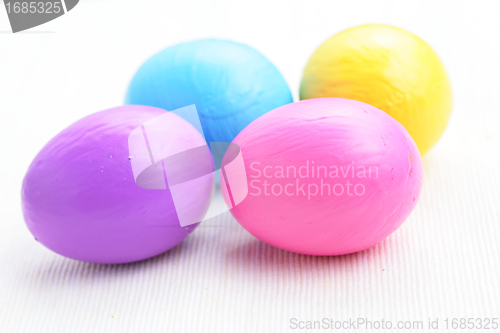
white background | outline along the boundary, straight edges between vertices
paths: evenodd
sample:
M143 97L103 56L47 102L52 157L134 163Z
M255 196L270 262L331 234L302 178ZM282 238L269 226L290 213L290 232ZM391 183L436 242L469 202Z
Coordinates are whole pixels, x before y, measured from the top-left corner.
M290 319L306 320L367 318L371 320L422 320L426 326L429 318L440 318L440 331L444 331L444 319L500 317L500 134L498 129L500 121L500 1L301 1L139 1L83 0L67 15L23 33L11 34L5 9L0 10L0 332L291 332ZM20 207L20 191L22 178L31 160L48 140L71 123L91 113L122 104L127 84L140 64L154 53L177 42L208 37L226 38L249 44L263 53L281 70L297 99L301 72L308 58L318 45L333 34L364 23L382 23L404 28L428 42L441 57L450 75L454 93L454 110L447 130L441 140L424 159L424 184L420 201L409 219L392 235L374 248L360 253L336 257L311 257L282 251L257 241L230 217L223 218L214 225L199 228L180 245L165 254L143 262L124 265L97 265L70 260L53 253L34 240L24 224Z

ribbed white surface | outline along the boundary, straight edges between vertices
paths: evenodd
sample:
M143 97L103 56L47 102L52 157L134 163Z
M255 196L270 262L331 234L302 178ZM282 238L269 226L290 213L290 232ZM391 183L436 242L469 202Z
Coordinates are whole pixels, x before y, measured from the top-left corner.
M88 1L83 1L68 14L32 31L53 31L57 33L0 35L0 159L0 332L290 332L290 319L309 320L363 318L374 320L422 320L426 326L429 318L440 318L440 331L444 331L444 319L500 317L500 136L498 130L500 119L500 46L498 42L500 2L449 2L323 1L298 3L262 1L242 3L219 1L211 3L148 1ZM302 68L315 47L329 36L346 28L369 22L390 24L407 29L427 41L441 56L452 79L455 107L448 129L440 142L424 159L424 185L420 201L410 218L389 238L368 251L340 257L315 257L292 254L257 241L227 215L200 227L178 247L158 257L134 264L104 266L73 261L54 254L35 241L23 223L20 207L20 183L29 163L42 146L61 129L89 113L121 104L126 86L138 65L154 52L179 41L212 36L245 42L259 49L281 69L296 97ZM0 31L10 30L4 10L0 8Z

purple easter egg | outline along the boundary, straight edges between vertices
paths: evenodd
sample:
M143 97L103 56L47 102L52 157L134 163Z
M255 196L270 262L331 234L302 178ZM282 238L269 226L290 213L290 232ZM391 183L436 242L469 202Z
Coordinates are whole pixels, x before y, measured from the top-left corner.
M196 226L181 227L169 189L156 190L139 187L135 182L129 154L128 139L130 133L145 122L165 113L162 109L147 106L129 105L106 110L87 116L68 127L51 140L38 154L31 164L24 178L22 188L22 209L27 226L37 240L51 250L66 257L94 263L125 263L146 259L167 251L181 242ZM179 151L206 144L201 134L183 118L173 115L164 130L164 139L172 150ZM190 200L194 212L199 215L200 221L208 208L213 191L214 181L207 178L206 182L193 189L197 196L196 200Z

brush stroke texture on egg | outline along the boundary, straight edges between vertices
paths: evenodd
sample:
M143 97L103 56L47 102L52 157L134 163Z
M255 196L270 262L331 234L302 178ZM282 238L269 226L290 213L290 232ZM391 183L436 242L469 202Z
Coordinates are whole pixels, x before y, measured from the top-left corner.
M313 255L340 255L364 250L373 246L395 231L413 210L419 197L422 181L422 164L419 152L412 138L403 126L383 111L362 102L337 98L322 98L303 101L282 106L257 119L241 132L234 141L241 149L248 178L249 193L245 200L231 210L232 214L245 229L264 242L289 251ZM343 184L344 191L342 195L340 186L334 184ZM326 182L330 185L330 192L327 192ZM317 193L310 195L317 186ZM368 177L369 167L373 170ZM336 177L334 165L338 171ZM364 178L362 171L365 166Z
M267 58L254 49L246 45L225 40L207 39L182 43L167 48L147 60L138 70L129 85L125 100L126 104L150 105L168 110L174 110L194 103L200 115L201 123L207 142L231 142L242 129L258 117L275 108L293 101L288 85L279 71Z
M437 143L446 128L452 109L452 96L450 83L445 69L440 59L431 47L419 38L404 30L384 25L362 25L342 32L330 38L317 48L309 60L304 70L300 90L300 99L327 97L338 97L358 100L377 107L386 112L403 124L412 136L423 156Z
M133 130L147 121L165 113L162 109L144 106L122 106L92 114L74 123L54 137L35 157L24 178L22 189L22 209L27 226L36 239L51 250L69 258L96 263L123 263L141 260L157 255L170 249L182 241L197 225L181 228L169 189L155 190L141 188L135 183L129 155L128 138ZM166 149L181 150L206 144L203 137L197 130L182 118L173 115L162 133ZM214 184L213 179L205 182L192 191L197 197L188 199L192 206L192 210L202 218L208 208Z

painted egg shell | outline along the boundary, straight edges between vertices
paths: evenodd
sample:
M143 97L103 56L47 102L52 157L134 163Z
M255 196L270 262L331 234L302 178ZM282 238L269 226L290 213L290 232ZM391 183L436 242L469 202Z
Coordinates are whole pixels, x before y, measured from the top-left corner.
M181 228L169 190L154 190L142 188L136 185L129 157L128 137L131 131L151 119L165 113L162 109L144 106L123 106L95 113L76 122L57 135L40 151L31 164L23 180L22 193L22 208L27 226L36 239L54 252L73 259L98 263L123 263L136 261L152 257L170 249L182 241L197 225ZM166 131L165 138L174 149L190 148L194 145L203 145L205 141L200 133L190 124L180 117L173 115ZM214 184L213 179L202 186L192 207L202 217L208 207Z
M288 85L276 67L263 55L249 46L225 40L208 39L188 42L169 47L149 59L140 67L129 85L125 100L126 104L150 105L168 110L172 110L193 104L196 106L207 142L231 142L241 130L258 117L271 110L293 101Z
M307 100L283 106L272 111L254 121L237 136L234 142L241 147L248 183L248 196L231 210L237 221L252 234L264 242L289 251L312 255L340 255L360 251L372 247L397 229L413 210L419 197L422 181L422 164L419 152L413 140L404 127L383 111L362 102L337 98L320 98Z
M377 107L386 112L403 124L412 136L422 155L429 151L437 142L446 128L452 109L452 94L449 80L443 64L431 47L419 38L404 30L384 25L364 25L341 32L324 42L313 54L304 69L300 91L300 99L327 97L338 97L358 100Z

